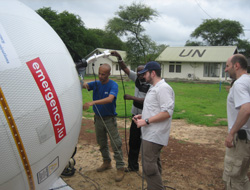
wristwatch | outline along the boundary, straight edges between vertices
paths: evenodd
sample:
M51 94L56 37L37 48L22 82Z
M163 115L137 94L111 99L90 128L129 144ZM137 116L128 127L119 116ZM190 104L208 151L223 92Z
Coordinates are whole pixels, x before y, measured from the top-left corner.
M145 119L146 124L149 125L150 123L149 124L149 119Z

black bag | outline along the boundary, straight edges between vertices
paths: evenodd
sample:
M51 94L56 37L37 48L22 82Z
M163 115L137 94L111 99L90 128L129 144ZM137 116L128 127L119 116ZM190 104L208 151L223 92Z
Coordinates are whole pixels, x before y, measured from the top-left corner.
M238 138L241 140L247 140L247 135L246 130L242 129L241 129L236 133L238 134Z

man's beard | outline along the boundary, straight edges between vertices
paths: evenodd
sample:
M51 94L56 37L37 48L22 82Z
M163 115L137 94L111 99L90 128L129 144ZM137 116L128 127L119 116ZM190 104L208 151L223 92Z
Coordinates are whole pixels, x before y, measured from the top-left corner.
M236 75L237 74L233 73L229 75L230 78L234 80L236 79Z
M152 84L152 79L150 75L147 81L145 78L146 82L146 83L151 84Z

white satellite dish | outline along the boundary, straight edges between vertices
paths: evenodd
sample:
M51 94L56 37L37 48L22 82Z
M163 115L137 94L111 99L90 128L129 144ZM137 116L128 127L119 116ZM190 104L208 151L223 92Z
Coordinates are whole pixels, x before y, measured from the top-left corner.
M0 175L0 190L24 190L29 189L44 190L49 188L59 177L65 166L68 162L76 146L81 126L82 112L82 99L80 83L77 74L74 63L67 49L62 41L53 29L37 14L32 10L23 4L17 1L2 0L0 8L0 120L0 166L1 170Z

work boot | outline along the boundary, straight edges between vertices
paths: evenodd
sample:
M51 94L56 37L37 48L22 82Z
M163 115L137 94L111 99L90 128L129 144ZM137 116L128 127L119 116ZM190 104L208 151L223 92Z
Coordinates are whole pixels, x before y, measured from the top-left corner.
M118 182L122 181L125 175L124 168L119 168L118 170L117 168L117 173L115 179L116 182Z
M104 171L112 168L111 161L104 161L102 165L98 168L95 170L98 172L103 172Z

